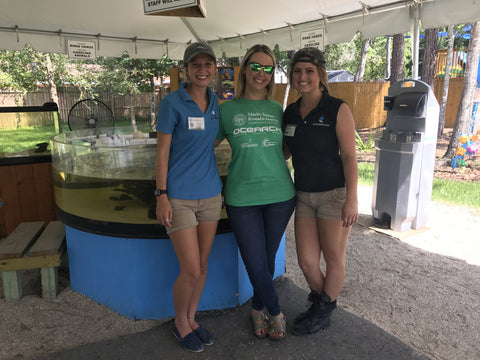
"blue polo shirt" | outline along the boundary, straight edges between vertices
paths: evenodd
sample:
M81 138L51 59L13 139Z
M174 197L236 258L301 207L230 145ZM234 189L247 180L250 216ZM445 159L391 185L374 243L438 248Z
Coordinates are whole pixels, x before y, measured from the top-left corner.
M207 198L215 196L221 192L222 184L218 171L214 150L214 142L219 126L219 115L218 98L211 89L207 88L209 103L208 110L204 114L185 89L185 84L181 84L180 88L166 96L159 104L157 131L168 134L172 134L172 140L170 148L167 182L168 196L173 198L194 200Z

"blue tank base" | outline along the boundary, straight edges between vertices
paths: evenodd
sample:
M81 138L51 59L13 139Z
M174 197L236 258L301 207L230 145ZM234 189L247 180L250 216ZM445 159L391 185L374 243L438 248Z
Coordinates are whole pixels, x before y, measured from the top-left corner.
M78 292L116 312L131 319L163 319L174 316L172 292L174 283L179 273L179 267L176 255L169 239L147 239L112 237L90 233L66 226L66 234L71 286L72 290ZM224 309L242 305L252 297L253 291L236 243L234 233L216 234L209 260L208 276L198 309L199 311ZM285 273L285 234L277 254L275 278Z

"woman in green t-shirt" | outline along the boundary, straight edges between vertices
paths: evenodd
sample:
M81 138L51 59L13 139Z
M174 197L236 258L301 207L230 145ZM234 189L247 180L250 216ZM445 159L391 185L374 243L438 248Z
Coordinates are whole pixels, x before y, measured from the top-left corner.
M268 335L275 341L286 337L286 319L281 310L273 281L276 254L295 205L295 189L282 152L282 106L277 102L270 99L274 83L275 58L270 48L264 45L255 45L245 55L240 68L235 98L220 105L220 124L216 144L226 138L232 148L232 159L228 167L228 176L225 188L225 201L228 215L245 265L254 290L251 317L255 335L260 338L264 338Z

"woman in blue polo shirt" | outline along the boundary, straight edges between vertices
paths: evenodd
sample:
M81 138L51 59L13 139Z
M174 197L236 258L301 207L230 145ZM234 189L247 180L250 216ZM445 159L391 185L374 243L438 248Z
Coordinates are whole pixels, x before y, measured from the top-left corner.
M157 204L156 213L158 221L165 226L179 261L180 273L174 285L173 294L175 317L175 324L172 331L182 347L189 351L198 352L202 351L204 345L211 345L214 341L212 334L195 321L195 315L206 280L208 259L215 235L221 211L221 184L214 153L214 142L218 129L218 98L208 86L216 74L216 59L213 51L206 43L195 43L186 48L184 62L187 83L182 84L178 90L165 97L159 105L157 129L158 137L156 166Z

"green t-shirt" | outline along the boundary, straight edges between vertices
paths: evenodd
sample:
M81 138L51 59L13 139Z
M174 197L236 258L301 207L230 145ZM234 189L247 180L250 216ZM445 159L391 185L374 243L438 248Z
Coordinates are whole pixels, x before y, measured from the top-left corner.
M283 113L282 107L278 102L271 100L261 100L257 101L241 98L220 104L220 123L217 141L227 138L232 150L232 158L228 168L228 175L225 190L225 201L228 205L237 206L247 206L269 204L288 200L295 195L295 189L283 155L282 146L283 135L281 126Z

